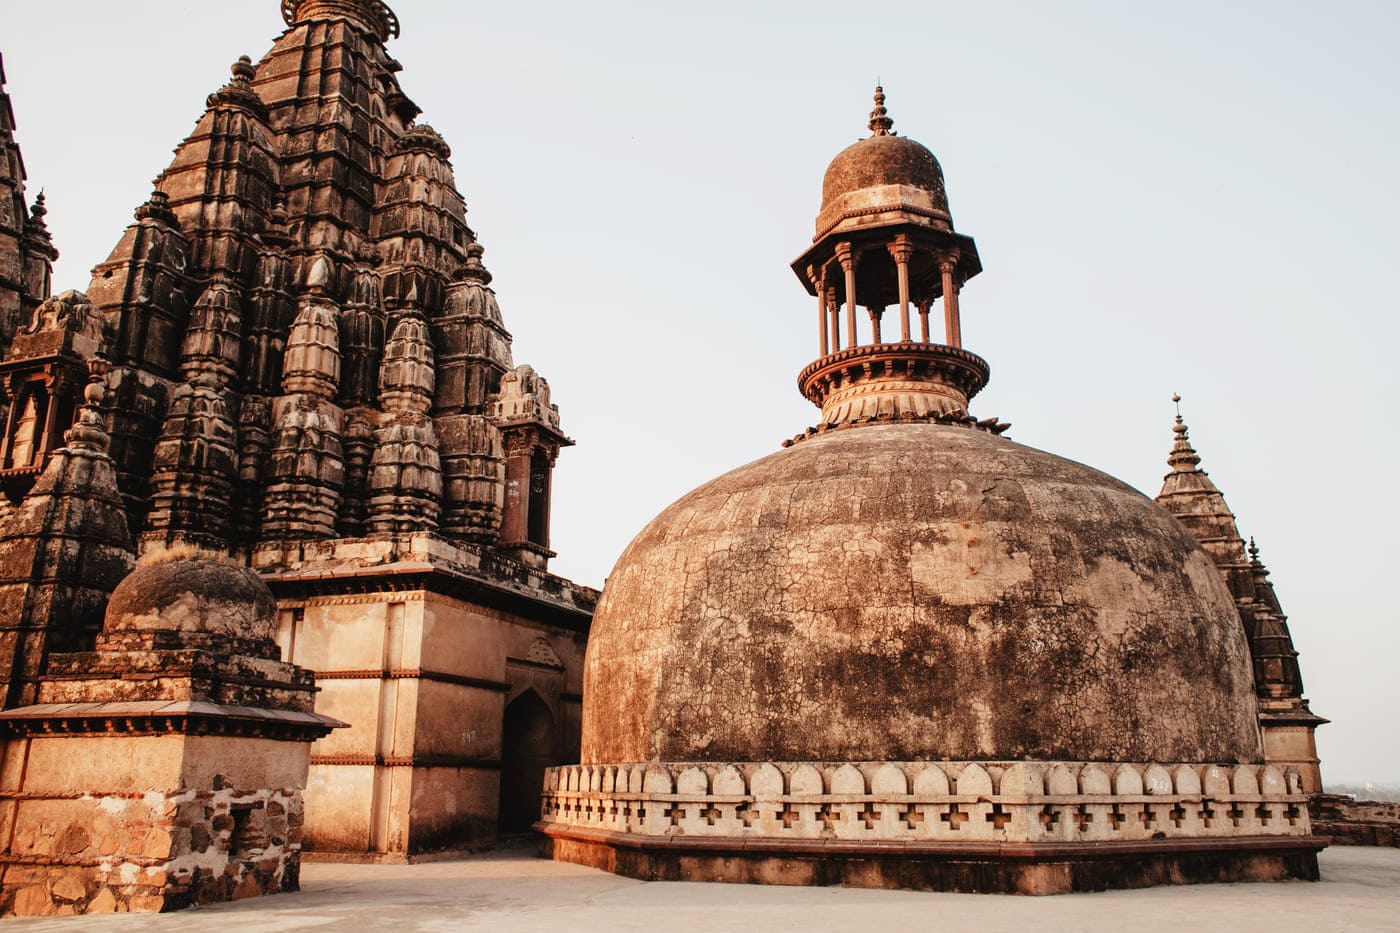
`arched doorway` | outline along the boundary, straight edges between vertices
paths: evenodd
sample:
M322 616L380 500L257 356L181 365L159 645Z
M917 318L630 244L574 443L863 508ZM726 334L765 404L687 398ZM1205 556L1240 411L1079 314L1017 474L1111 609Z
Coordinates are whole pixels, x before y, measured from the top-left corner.
M556 744L554 719L547 706L534 690L526 690L506 707L503 725L503 749L497 835L525 834L540 817L540 801L545 768L554 764Z

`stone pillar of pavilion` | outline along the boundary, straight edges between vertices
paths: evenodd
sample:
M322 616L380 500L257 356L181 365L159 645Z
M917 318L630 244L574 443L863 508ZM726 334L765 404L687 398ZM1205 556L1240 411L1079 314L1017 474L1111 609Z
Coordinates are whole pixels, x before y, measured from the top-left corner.
M873 135L844 150L831 164L823 182L823 199L812 247L791 265L818 305L818 358L798 376L802 393L823 411L819 431L859 423L889 420L966 421L969 400L986 385L990 371L986 361L962 348L959 295L963 284L982 270L973 238L955 232L949 211L941 167L926 147L894 133L882 89L877 87L869 126ZM933 343L929 313L941 301L944 343ZM992 418L984 428L1006 430Z
M1287 621L1252 538L1248 550L1223 495L1200 465L1201 459L1190 441L1188 429L1179 412L1173 430L1175 439L1168 463L1171 468L1155 501L1178 519L1211 556L1235 600L1250 648L1266 762L1283 767L1297 767L1306 793L1317 794L1323 790L1315 738L1316 729L1329 721L1310 711Z

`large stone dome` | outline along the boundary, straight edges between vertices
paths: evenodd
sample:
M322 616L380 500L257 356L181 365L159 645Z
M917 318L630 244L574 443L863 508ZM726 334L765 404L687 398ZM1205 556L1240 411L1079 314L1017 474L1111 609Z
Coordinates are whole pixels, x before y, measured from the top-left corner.
M588 643L582 761L787 761L1014 760L1258 762L1260 750L1248 652L1234 604L1210 558L1172 517L1132 488L1096 470L968 427L916 423L866 426L821 434L709 482L665 510L626 548L608 581Z

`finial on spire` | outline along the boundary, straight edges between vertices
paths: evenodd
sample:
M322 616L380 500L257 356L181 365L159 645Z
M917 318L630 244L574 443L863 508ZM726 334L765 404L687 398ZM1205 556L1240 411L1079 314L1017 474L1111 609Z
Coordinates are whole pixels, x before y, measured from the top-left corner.
M250 56L243 54L231 65L231 73L236 83L247 84L255 77L256 71Z
M1251 536L1249 540L1248 552L1253 563L1259 563L1259 549L1256 544L1253 536Z
M88 361L89 382L84 391L84 403L75 424L63 435L68 448L94 450L104 452L108 450L110 441L100 409L101 404L107 394L105 380L110 368L110 362L100 354Z
M1177 413L1173 430L1175 437L1174 445L1167 463L1177 472L1191 472L1195 471L1200 462L1200 458L1190 443L1189 432L1181 414L1180 405L1181 397L1175 393L1172 398L1174 403L1177 407Z
M888 112L885 106L885 94L882 86L877 84L874 97L875 107L871 114L869 125L873 135L878 136L892 135L893 120L888 116Z
M467 258L455 276L455 281L470 282L478 282L482 285L489 285L493 277L481 260L485 250L478 242L473 242L466 248Z

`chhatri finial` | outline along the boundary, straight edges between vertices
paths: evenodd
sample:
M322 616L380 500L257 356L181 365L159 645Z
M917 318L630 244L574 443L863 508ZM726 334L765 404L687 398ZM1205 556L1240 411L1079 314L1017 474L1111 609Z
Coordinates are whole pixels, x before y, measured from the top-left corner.
M1251 536L1249 540L1248 552L1250 556L1252 563L1259 564L1259 549L1256 544L1253 536Z
M1194 472L1200 462L1200 458L1190 443L1189 432L1181 414L1180 405L1181 397L1175 393L1172 398L1177 408L1176 422L1172 429L1176 438L1167 463L1177 472Z
M875 108L871 114L869 125L873 135L878 136L892 135L893 120L889 116L885 104L885 94L882 86L877 85L874 96Z

